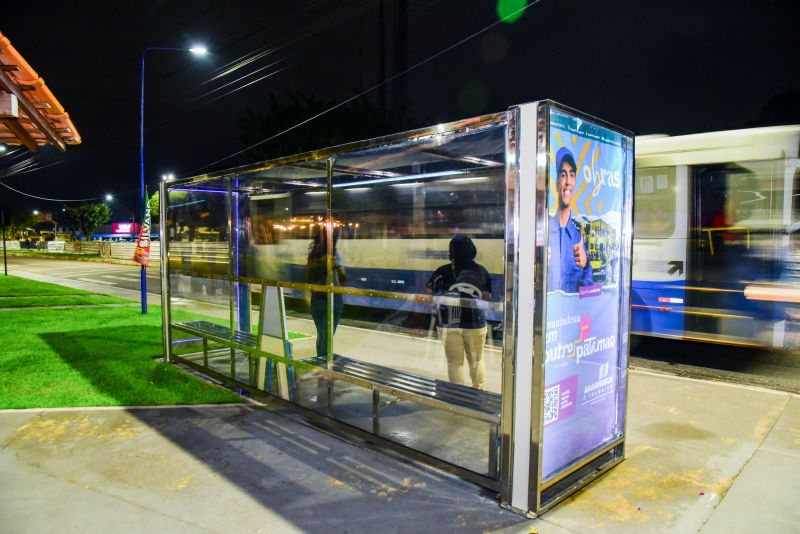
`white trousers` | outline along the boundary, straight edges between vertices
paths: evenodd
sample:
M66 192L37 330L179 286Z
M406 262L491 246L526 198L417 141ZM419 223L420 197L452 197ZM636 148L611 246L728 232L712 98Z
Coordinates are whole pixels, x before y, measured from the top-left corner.
M487 326L474 329L437 327L437 331L442 341L448 365L448 375L451 382L458 384L465 384L464 375L464 364L465 358L468 363L472 386L479 389L485 389L485 361L483 352L487 331Z

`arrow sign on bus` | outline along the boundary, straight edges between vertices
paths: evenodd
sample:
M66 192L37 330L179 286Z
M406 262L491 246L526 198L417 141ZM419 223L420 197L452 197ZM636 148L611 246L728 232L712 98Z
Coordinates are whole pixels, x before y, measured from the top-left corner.
M671 266L666 273L670 275L677 271L678 275L682 275L684 271L684 261L671 261L667 264Z

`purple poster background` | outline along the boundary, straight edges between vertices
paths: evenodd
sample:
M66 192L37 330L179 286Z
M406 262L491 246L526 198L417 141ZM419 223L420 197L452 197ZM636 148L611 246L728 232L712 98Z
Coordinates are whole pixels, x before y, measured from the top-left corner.
M545 389L544 393L542 479L546 480L622 435L619 394L625 385L619 382L625 378L624 357L620 358L620 257L622 234L624 182L629 176L630 160L633 156L629 140L617 133L553 108L551 112L547 246L548 260L545 338ZM576 245L582 246L585 262L583 267Z

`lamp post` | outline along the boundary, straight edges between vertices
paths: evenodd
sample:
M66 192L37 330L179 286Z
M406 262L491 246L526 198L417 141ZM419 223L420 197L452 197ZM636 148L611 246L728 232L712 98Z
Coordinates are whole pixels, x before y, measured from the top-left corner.
M140 98L140 190L139 217L142 217L144 213L145 191L144 170L144 108L145 86L145 62L146 56L149 51L166 51L187 52L200 57L207 55L207 49L202 46L195 46L189 49L170 47L149 47L144 50L141 55ZM147 309L146 288L147 284L146 279L146 268L143 264L140 269L141 279L141 304L142 314L147 314Z

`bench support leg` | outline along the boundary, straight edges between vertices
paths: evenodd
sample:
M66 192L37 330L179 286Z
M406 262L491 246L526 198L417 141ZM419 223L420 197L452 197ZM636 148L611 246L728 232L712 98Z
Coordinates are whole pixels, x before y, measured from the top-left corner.
M205 338L202 339L203 349L203 366L208 369L208 340Z
M328 374L326 382L327 390L327 413L328 417L333 417L333 376L330 374Z
M235 359L236 354L236 350L232 347L230 350L231 357L230 362L230 374L231 378L236 378L236 357Z
M378 435L380 434L380 415L379 411L380 407L380 391L377 389L373 389L372 394L372 428L373 434Z
M498 469L499 435L499 424L493 424L490 427L489 440L488 476L497 480L499 477Z

